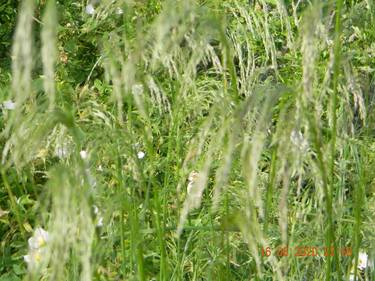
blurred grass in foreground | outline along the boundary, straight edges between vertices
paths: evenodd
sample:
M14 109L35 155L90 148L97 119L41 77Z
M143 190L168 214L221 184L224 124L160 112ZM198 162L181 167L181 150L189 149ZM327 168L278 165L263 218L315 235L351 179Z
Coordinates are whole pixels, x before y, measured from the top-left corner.
M0 116L2 158L0 200L0 280L331 280L349 280L350 275L374 281L375 166L374 61L375 52L374 5L369 1L250 1L114 1L72 2L23 0L20 5L12 45L12 69L5 68L0 71L0 101L2 105ZM300 246L318 247L318 256L295 256ZM278 247L289 245L289 256L278 257ZM363 268L363 252L369 259ZM352 255L347 254L340 249L352 249Z

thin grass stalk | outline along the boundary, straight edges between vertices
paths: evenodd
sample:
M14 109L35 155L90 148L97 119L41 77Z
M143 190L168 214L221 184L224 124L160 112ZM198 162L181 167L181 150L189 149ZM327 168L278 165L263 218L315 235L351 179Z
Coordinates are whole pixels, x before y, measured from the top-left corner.
M323 143L321 139L320 133L318 129L317 121L314 115L306 106L304 109L306 113L310 128L313 145L316 151L318 168L321 173L321 177L323 188L324 195L325 199L326 213L326 221L327 229L325 235L325 240L327 249L330 249L331 244L333 240L333 226L332 207L332 203L329 190L329 180L325 163L322 149L323 147ZM326 271L326 280L329 281L331 277L331 259L330 255L327 256Z
M125 233L125 208L121 211L120 224L120 228L121 246L121 251L122 259L121 263L122 273L125 278L126 268L126 259L127 261L126 255L125 238L126 240Z
M127 198L124 198L125 204L123 204L121 212L120 221L120 226L121 248L122 259L121 263L122 273L125 278L127 260L126 256L125 235L125 227L126 229L125 217L126 209L129 208L129 203ZM118 154L117 161L117 176L119 183L119 188L121 191L126 189L125 182L125 180L123 176L123 168L122 170L123 164L120 155L119 143L118 145L117 143L117 156Z
M20 230L20 232L24 239L26 238L26 237L22 221L20 212L19 211L19 207L18 209L16 199L14 195L7 179L6 173L4 169L5 168L1 168L1 174L3 183L7 191L10 201L11 208L13 211L15 215L16 219L18 223L18 226Z
M363 204L364 188L365 184L364 179L364 171L362 165L362 159L363 149L359 148L359 152L356 145L352 145L352 151L353 157L355 161L355 169L357 174L357 178L356 187L354 190L354 217L355 221L354 226L354 234L353 239L354 249L353 253L355 258L354 263L354 271L355 281L357 280L358 264L358 256L360 248L361 240L361 231L360 233L362 222L362 217L361 219L362 211L361 211Z
M49 0L47 4L46 10L43 17L43 23L41 36L42 42L42 50L41 50L43 66L44 78L43 76L44 89L49 101L49 110L53 111L55 104L56 96L54 70L54 65L56 60L57 50L56 52L57 38L57 18L56 5L55 0Z
M139 228L139 219L136 202L131 202L130 205L130 212L129 216L130 216L131 238L133 257L138 280L142 281L146 280L144 268L144 261L143 252L142 239L140 239L144 236L140 233Z
M277 147L274 147L272 151L271 161L271 165L269 175L269 181L267 186L266 197L266 206L265 210L264 227L264 231L265 235L267 235L269 222L270 211L272 208L272 203L273 205L272 198L274 190L274 186L276 183L277 162Z
M240 98L238 88L238 84L236 72L233 60L232 52L230 43L226 35L225 36L225 31L224 27L219 25L221 27L220 30L220 34L221 40L224 46L224 52L223 50L224 60L224 69L228 68L230 78L231 94L233 101L238 102L239 102ZM226 92L227 88L227 82L226 73L225 71L223 72L224 76L224 80L223 78L224 86L224 92Z
M226 272L227 278L229 278L230 268L230 248L229 233L227 232L222 232L222 235L224 235L225 242L225 246L226 264ZM225 213L226 217L229 217L229 201L228 194L226 191L225 198L224 206L225 208Z
M160 269L159 276L160 280L166 280L167 278L167 268L166 253L165 232L164 216L162 207L163 203L160 195L160 191L156 191L156 200L155 198L156 204L155 209L156 213L155 215L156 225L157 229L156 230L158 237L159 241L160 261L159 271Z
M18 117L21 113L20 108L23 103L31 94L31 73L33 65L33 47L32 49L33 35L32 31L33 23L33 16L35 5L35 0L24 0L20 7L20 12L14 38L14 41L12 51L12 74L13 78L12 83L12 88L16 103L16 112Z
M343 0L336 0L335 23L335 30L334 53L333 79L332 84L333 82L332 110L331 108L332 116L332 133L331 148L330 171L330 186L329 195L331 205L333 202L333 198L335 179L335 161L336 149L337 127L337 116L338 84L340 76L340 70L341 48L341 24L342 10ZM333 220L330 223L330 235L329 244L333 242L334 247L335 251L334 254L334 258L339 280L341 280L340 268L340 264L338 254L337 242L331 240L335 238L334 237ZM330 276L326 276L326 280L329 280ZM330 209L332 210L332 206ZM329 266L327 263L327 267Z

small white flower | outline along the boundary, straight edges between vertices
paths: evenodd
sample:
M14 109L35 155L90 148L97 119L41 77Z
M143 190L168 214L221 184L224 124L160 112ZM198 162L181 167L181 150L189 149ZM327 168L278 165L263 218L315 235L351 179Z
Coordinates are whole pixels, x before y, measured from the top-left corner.
M364 252L359 252L358 258L357 271L358 274L365 271L368 265L368 255ZM353 261L353 265L351 269L349 281L354 281L355 277L354 273L355 271L354 265L355 261L355 258ZM357 276L357 280L362 280L358 278Z
M99 165L97 169L97 171L102 172L103 170L103 169L102 165Z
M35 229L34 234L28 241L29 249L28 254L24 256L24 260L28 265L29 270L33 270L40 266L43 259L46 255L46 246L50 239L49 234L49 233L42 228L39 227Z
M368 257L366 253L362 252L359 252L358 263L358 268L361 270L365 270L365 269L367 266Z
M25 255L24 257L24 261L27 263L29 270L33 270L37 268L40 264L42 260L44 255L45 255L45 251L41 249L36 249L34 250L30 250L28 255Z
M81 152L80 150L80 155L83 160L84 158L84 160L88 158L88 154L87 151L83 150Z
M3 104L4 109L9 110L14 110L16 106L16 104L10 100L6 100L8 101L4 101Z
M143 151L139 151L137 154L138 159L143 159L145 157L145 153Z
M22 257L24 258L24 261L28 264L30 264L32 260L31 255L26 255Z
M96 12L95 11L94 7L91 3L87 5L85 9L85 12L90 15L92 15Z
M49 233L43 229L39 227L35 229L33 237L32 237L28 240L29 248L32 249L38 249L44 246L45 246L49 239Z
M117 7L116 10L116 14L118 15L122 15L123 13L123 9L119 7Z

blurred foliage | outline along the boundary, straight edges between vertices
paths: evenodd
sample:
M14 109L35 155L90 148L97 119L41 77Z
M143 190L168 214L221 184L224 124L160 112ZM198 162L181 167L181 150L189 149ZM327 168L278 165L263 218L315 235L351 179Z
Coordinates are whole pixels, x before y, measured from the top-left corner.
M3 0L0 4L0 63L0 69L3 65L7 65L9 68L10 62L10 53L12 41L13 33L16 25L17 13L17 8L19 4L20 0Z
M86 1L57 1L58 27L58 55L55 75L59 107L53 119L43 112L35 119L36 133L62 124L76 140L75 152L86 147L95 148L89 164L96 174L100 191L96 195L102 202L109 203L107 221L111 228L96 243L93 260L100 265L95 271L95 280L119 280L120 271L124 278L136 279L134 264L135 249L129 240L122 242L121 216L122 208L133 206L143 214L139 220L143 228L155 228L160 223L156 217L161 212L158 208L163 196L164 223L172 230L179 212L175 204L174 198L180 165L194 135L198 134L213 110L216 97L222 94L221 81L227 74L211 72L213 65L212 61L198 63L196 83L187 93L197 91L188 98L178 96L182 81L169 75L165 66L149 70L158 89L164 89L173 109L165 115L157 106L148 106L148 120L138 113L134 100L125 96L121 110L126 112L129 123L122 128L115 116L116 107L113 98L113 77L106 77L104 62L108 42L120 45L124 56L132 52L137 40L141 41L163 9L164 1L152 0L147 1L103 1L103 5L95 5L96 15L85 14ZM295 52L287 47L288 35L284 21L280 20L277 0L251 1L201 1L200 16L205 19L209 11L224 21L225 31L235 47L233 61L235 75L240 76L242 64L252 55L255 80L248 83L258 83L261 89L276 89L285 94L273 108L271 125L267 134L274 133L278 125L285 123L285 131L289 130L289 109L293 113L299 85L303 75L302 56L297 39ZM165 242L172 254L169 271L175 273L173 261L180 262L185 280L193 280L199 273L214 280L245 280L257 270L240 233L224 234L225 229L238 230L238 221L242 221L241 196L246 187L241 172L242 158L234 148L232 168L235 172L230 172L226 202L232 210L219 218L224 231L199 231L216 222L210 211L212 188L215 176L211 170L203 199L204 211L193 211L188 224L198 228L183 234L180 241L176 241L170 232L165 231ZM0 281L21 280L27 270L22 256L26 254L27 240L36 222L44 221L41 203L47 197L42 191L50 176L49 171L60 161L49 148L31 152L39 156L19 170L11 166L0 178ZM365 179L367 197L375 193L374 174L370 169L374 164L374 148L370 137L375 133L374 92L375 51L374 11L365 8L366 1L347 1L343 21L342 52L347 54L343 62L355 70L353 76L361 78L359 82L368 110L368 122L365 127L358 116L356 129L364 144L368 145L369 156L363 164L369 171ZM10 54L19 1L2 0L0 6L0 104L10 96L11 78ZM36 7L34 21L34 62L32 88L40 101L44 99L43 68L40 57L40 41L41 21L46 1L39 0ZM160 269L159 240L149 233L140 236L145 247L144 257L147 276L157 276ZM298 209L300 199L309 209L317 192L314 185L314 167L305 168L302 163L301 170L307 169L302 185L306 193L288 198L291 207ZM222 140L214 130L226 124L235 131L237 123L219 123L224 119L231 121L234 104L225 102L226 108L212 122L212 131L207 139ZM273 142L270 137L265 143L266 149L259 160L260 183L264 183L271 168ZM345 175L340 183L351 196L357 179L344 179L355 173L348 150L343 157ZM316 69L317 83L324 79L330 54L327 47L317 56ZM210 35L210 45L220 64L224 60L225 48L219 32ZM269 231L274 243L280 243L277 217L279 213L277 202L268 210L273 226ZM299 41L303 35L292 16L293 10L292 0L285 1L292 33ZM176 40L183 62L195 50L186 39L190 34L180 40ZM326 111L322 117L322 134L327 143L331 136ZM244 14L250 11L258 22L254 26L255 33L249 32ZM294 236L310 235L314 231L309 224L300 227L296 224L299 229ZM311 1L299 1L296 18L302 16ZM121 247L132 253L129 264L121 264ZM185 251L193 256L186 264L172 255ZM0 108L0 131L4 129L9 114ZM186 30L211 30L197 20ZM148 67L139 62L134 68L141 79ZM148 163L136 158L136 149L145 151ZM264 39L265 22L272 37L271 43ZM214 247L225 243L224 238L233 245L233 249ZM240 2L245 11L242 15L232 3ZM6 138L0 134L0 151L4 148ZM298 182L292 177L290 185L294 193ZM192 272L199 262L204 273ZM270 200L276 202L280 193L277 189ZM223 137L223 146L229 142L230 133ZM274 44L274 50L265 50L267 44ZM320 106L327 109L327 100L322 100ZM215 169L220 165L220 158L212 165ZM351 209L347 208L345 214L351 219ZM137 238L137 230L127 230ZM372 241L369 234L365 241L368 245ZM345 227L343 236L351 234ZM62 176L58 184L63 186L64 180ZM98 173L98 164L105 168ZM29 141L23 147L33 147ZM373 230L366 224L368 234ZM155 100L144 101L150 105ZM239 99L246 100L244 93ZM251 136L244 135L246 141ZM319 235L311 235L313 240Z

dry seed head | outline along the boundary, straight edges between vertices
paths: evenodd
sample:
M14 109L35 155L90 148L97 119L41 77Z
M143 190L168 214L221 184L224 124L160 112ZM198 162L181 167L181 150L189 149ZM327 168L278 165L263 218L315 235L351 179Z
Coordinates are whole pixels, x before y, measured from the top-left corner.
M33 15L35 4L33 0L23 1L21 8L15 33L12 51L13 92L17 106L19 106L28 98L31 93L31 73L33 65L32 54L32 37Z
M193 188L199 175L200 174L196 171L192 171L189 175L188 178L187 193L188 195L192 194Z
M199 173L195 172L191 172L191 176L188 177L192 180L191 183L190 190L187 194L182 211L181 212L180 218L176 234L178 238L181 235L184 225L190 211L194 209L199 208L202 200L203 192L206 186L208 178L208 174L210 167L212 159L210 153L205 162L204 168Z

